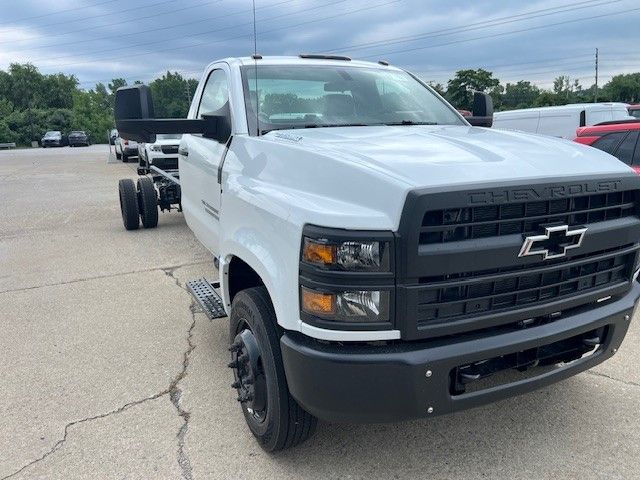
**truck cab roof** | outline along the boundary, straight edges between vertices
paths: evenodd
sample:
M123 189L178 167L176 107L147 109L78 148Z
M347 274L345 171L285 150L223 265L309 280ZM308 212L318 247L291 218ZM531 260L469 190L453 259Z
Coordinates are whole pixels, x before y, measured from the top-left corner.
M267 56L256 58L252 56L242 57L228 57L211 62L207 68L208 69L213 65L222 62L229 64L231 66L263 65L288 65L292 64L309 65L348 65L352 67L362 67L386 69L401 71L398 67L391 66L384 62L372 62L347 59L339 59L339 57L329 55L325 56L317 55L310 56L302 55L303 56Z

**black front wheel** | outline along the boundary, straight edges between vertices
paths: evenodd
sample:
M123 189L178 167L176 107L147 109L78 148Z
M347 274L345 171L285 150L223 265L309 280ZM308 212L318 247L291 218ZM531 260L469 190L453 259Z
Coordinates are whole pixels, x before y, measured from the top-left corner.
M275 313L266 288L256 287L239 292L234 298L230 315L231 359L229 366L234 371L234 382L232 386L237 390L238 398L247 424L263 449L270 452L290 448L308 439L315 431L317 419L301 407L289 393L279 343L280 338Z

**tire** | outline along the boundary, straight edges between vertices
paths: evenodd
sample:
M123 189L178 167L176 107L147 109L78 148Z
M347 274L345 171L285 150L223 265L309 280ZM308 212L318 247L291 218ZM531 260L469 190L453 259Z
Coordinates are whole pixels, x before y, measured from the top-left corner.
M263 449L270 452L286 449L301 443L313 435L317 425L317 419L302 408L289 393L284 370L280 348L280 333L272 303L265 287L256 287L241 291L233 299L230 320L230 329L232 360L231 365L234 369L235 383L244 416L249 428ZM252 388L263 388L267 405L259 412L248 410L248 403L240 398L244 391L241 383L239 362L244 353L238 353L238 345L243 344L241 340L247 333L247 329L255 340L260 352L260 360L257 364L263 368L256 374L250 374ZM245 352L242 346L240 351Z
M157 196L153 181L148 177L139 177L137 184L137 194L139 211L143 226L146 228L155 228L158 223L158 209Z
M122 154L122 162L124 163L128 163L129 157L127 154L123 153Z
M117 160L121 160L122 157L120 153L117 152L117 149L115 152L116 158Z
M126 230L134 230L139 228L140 217L135 183L130 179L121 179L119 182L119 194L121 211L124 227L125 225Z

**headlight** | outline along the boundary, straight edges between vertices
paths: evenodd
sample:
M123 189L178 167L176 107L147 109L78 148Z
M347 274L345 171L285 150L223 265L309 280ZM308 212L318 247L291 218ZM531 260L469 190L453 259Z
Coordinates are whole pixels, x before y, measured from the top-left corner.
M332 270L389 272L390 268L390 250L388 242L374 241L335 241L305 237L303 241L302 258L303 262L319 267Z
M359 290L330 293L317 291L306 287L301 287L301 297L302 311L319 318L341 322L389 322L389 291L371 290Z
M162 147L160 145L152 144L149 147L149 148L151 151L160 152L162 151Z

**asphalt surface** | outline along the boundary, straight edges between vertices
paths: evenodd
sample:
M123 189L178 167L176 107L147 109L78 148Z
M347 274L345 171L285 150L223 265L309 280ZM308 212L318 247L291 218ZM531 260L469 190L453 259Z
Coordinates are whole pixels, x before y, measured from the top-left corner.
M117 179L135 176L135 164L107 163L108 147L101 145L86 148L0 151L0 414L0 479L44 478L49 479L163 479L397 478L496 479L638 479L640 463L640 382L639 355L640 324L636 318L619 354L600 367L548 388L482 408L434 419L387 425L337 425L321 423L314 438L299 447L274 455L264 453L249 434L229 383L226 318L211 322L195 307L183 284L191 278L216 276L211 257L192 236L180 213L161 214L158 229L128 232L122 227L117 196Z

